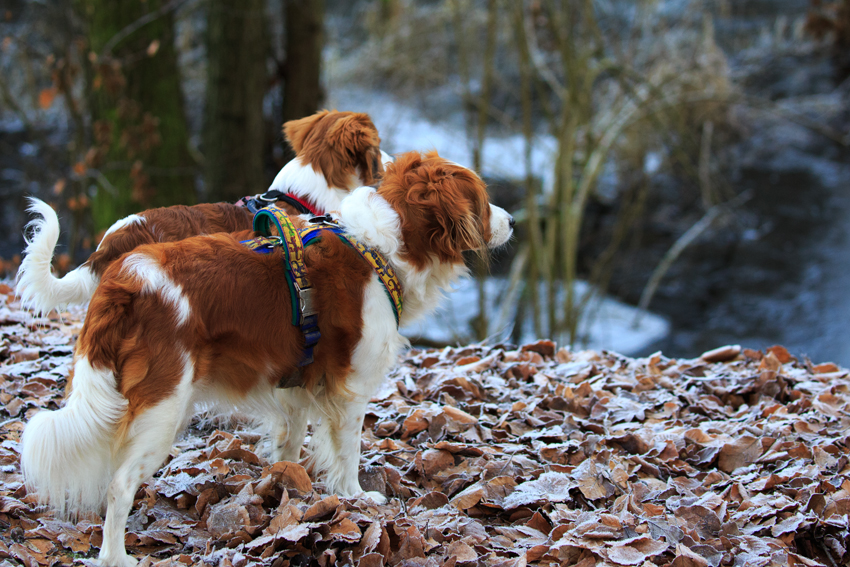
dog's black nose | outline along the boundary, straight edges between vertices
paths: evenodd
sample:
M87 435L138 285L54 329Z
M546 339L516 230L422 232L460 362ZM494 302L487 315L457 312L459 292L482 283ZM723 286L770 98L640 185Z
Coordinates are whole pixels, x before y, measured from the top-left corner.
M516 223L515 219L511 216L509 219L509 225L510 229L512 229L514 228Z

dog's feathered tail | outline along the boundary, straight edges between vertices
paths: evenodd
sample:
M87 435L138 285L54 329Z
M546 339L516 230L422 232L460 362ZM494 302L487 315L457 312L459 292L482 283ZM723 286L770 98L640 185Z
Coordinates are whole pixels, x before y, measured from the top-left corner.
M60 279L54 276L51 269L51 263L59 235L59 222L55 212L47 203L35 198L30 198L27 212L41 216L33 220L27 226L27 230L25 255L17 274L17 292L24 307L43 314L63 305L83 303L91 298L98 281L91 269L85 264L70 272Z
M75 364L72 392L66 400L65 406L57 411L44 410L34 415L25 428L21 443L21 466L28 491L36 491L40 503L47 503L62 517L73 517L82 512L90 511L99 512L105 503L107 490L115 469L113 450L119 425L127 410L127 400L117 391L115 377L110 370L92 368L87 358L82 356Z

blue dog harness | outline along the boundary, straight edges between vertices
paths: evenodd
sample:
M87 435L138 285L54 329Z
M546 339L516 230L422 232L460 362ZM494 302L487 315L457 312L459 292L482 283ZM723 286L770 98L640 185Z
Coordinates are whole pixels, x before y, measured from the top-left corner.
M299 367L303 367L313 362L313 351L321 336L318 326L318 312L314 297L314 289L307 278L304 257L304 248L319 241L324 231L331 232L357 251L377 273L392 304L397 326L403 309L403 295L400 281L384 256L378 250L366 246L347 234L341 226L329 216L313 217L308 228L296 229L284 211L273 205L259 210L254 216L253 229L260 236L241 242L256 253L268 254L277 248L282 248L286 259L284 263L287 284L290 289L292 324L300 328L305 338L304 352ZM304 386L300 371L293 375L282 377L278 387ZM272 225L277 229L277 236L271 234Z

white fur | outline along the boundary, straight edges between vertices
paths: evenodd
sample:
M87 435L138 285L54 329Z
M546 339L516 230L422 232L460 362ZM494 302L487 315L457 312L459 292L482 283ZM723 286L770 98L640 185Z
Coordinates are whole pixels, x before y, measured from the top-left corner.
M394 157L387 153L382 150L380 150L381 158L383 166L386 168L389 164L394 163Z
M463 264L452 264L440 263L436 257L432 257L432 263L423 269L417 269L399 257L394 255L390 260L399 278L403 292L403 310L399 325L404 326L410 325L435 310L447 291L462 277L468 275L468 268Z
M123 270L142 281L142 291L150 294L159 293L162 300L169 303L175 308L178 325L184 325L192 312L188 300L183 293L182 287L174 282L165 272L155 259L140 253L128 255L123 263Z
M324 211L333 211L338 210L343 199L349 194L349 190L354 188L361 184L358 177L353 175L350 186L345 188L330 187L322 173L316 171L311 164L302 164L302 158L297 157L285 165L276 176L269 188L291 193L308 200Z
M510 214L500 207L490 204L491 214L491 218L490 222L491 230L491 237L488 243L489 248L495 248L504 245L509 239L512 234L512 229L511 224L512 218Z
M59 225L58 218L54 210L41 200L30 198L28 212L43 217L32 220L27 226L31 231L31 237L26 238L27 245L24 252L25 256L18 271L16 289L23 307L44 315L59 306L87 301L93 293L99 280L85 264L70 272L60 279L53 275L51 266L53 255L59 238Z
M463 264L443 264L433 255L431 264L424 269L416 269L402 258L404 250L399 217L386 200L370 187L361 187L352 192L343 202L340 213L340 219L347 232L358 240L369 246L377 248L386 256L399 278L404 293L401 326L410 324L437 308L439 302L446 290L461 277L467 274L468 270Z
M183 428L193 401L192 383L195 375L194 366L188 353L183 353L183 371L181 380L174 392L155 406L147 409L134 419L126 438L117 452L115 473L109 485L107 495L108 507L103 529L103 541L98 558L100 565L130 567L136 564L137 560L127 555L124 545L124 538L126 523L132 507L134 496L140 484L158 470L167 456L178 434Z
M340 217L347 232L356 239L379 249L386 255L394 255L400 248L402 243L400 219L397 213L384 198L377 194L374 188L366 186L355 189L342 203L340 210Z
M298 388L290 389L275 389L275 398L282 408L282 412L279 417L285 419L276 419L272 423L270 439L272 443L271 456L273 461L283 461L296 462L300 460L301 451L306 435L308 419L310 415L309 409L313 404L315 400L305 389Z
M63 516L89 511L99 512L104 503L107 489L114 470L112 460L112 442L117 424L126 410L127 400L116 391L115 376L109 370L92 368L86 357L81 357L75 364L72 392L59 411L40 411L30 420L24 431L21 444L21 467L28 489L38 494L39 502L48 502Z
M113 223L106 232L98 245L97 249L100 249L107 236L127 226L135 224L141 224L145 222L145 218L139 215L132 214Z
M328 491L351 497L362 493L358 478L361 433L367 404L378 388L385 375L396 361L397 355L408 342L398 333L392 306L377 275L373 275L364 293L362 340L357 344L352 359L352 371L345 383L352 395L348 400L330 399L322 394L318 394L316 406L322 417L312 437L309 449L313 466L319 470L325 471L325 481ZM381 502L385 499L378 493L366 493L374 500Z

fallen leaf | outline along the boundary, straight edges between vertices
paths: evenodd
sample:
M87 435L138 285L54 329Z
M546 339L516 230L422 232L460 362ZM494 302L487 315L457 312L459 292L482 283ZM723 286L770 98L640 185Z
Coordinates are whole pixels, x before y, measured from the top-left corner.
M741 467L754 463L762 455L762 448L759 440L751 436L742 436L742 437L724 445L720 450L718 457L718 468L725 472L730 473Z
M788 350L782 346L776 345L766 349L766 353L767 352L774 355L778 359L781 364L785 364L792 361L793 359Z
M283 485L288 488L292 488L303 494L308 493L312 491L312 483L304 467L296 463L282 461L271 464L271 474L278 478Z
M742 353L742 347L739 345L728 345L711 350L704 353L700 357L701 359L711 363L722 362L726 362L736 358Z
M608 558L615 563L622 565L637 565L641 564L649 558L660 554L667 550L669 546L666 542L660 541L656 541L651 538L644 536L638 536L638 537L618 542L610 547L607 551Z
M514 491L505 499L504 504L505 509L510 509L532 504L543 501L554 502L566 502L571 500L569 490L579 485L572 477L564 473L548 472L541 475L537 480L529 481L518 485Z
M303 521L306 522L311 522L322 518L331 514L336 511L340 504L339 498L335 495L330 495L320 500L310 507L304 512Z
M476 562L478 559L478 555L473 548L466 543L460 540L458 540L450 544L447 549L447 555L456 558L457 563L467 563Z
M58 93L57 87L50 87L43 89L39 92L38 102L39 106L43 111L51 107L55 98Z

